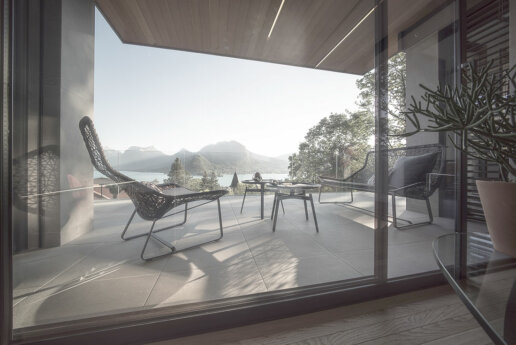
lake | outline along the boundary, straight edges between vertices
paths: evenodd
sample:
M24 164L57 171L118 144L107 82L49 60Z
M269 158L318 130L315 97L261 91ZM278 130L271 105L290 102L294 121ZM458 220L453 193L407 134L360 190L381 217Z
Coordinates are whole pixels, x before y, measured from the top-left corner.
M147 172L125 171L120 172L126 175L135 180L140 181L153 182L151 181L157 180L160 184L168 177L166 173ZM233 178L233 174L225 174L218 177L218 181L221 187L229 187ZM283 180L288 178L288 174L267 173L263 173L261 178L266 179ZM239 181L250 179L255 175L253 174L237 174ZM94 178L105 177L97 171L94 171ZM202 176L192 176L195 178L202 178Z

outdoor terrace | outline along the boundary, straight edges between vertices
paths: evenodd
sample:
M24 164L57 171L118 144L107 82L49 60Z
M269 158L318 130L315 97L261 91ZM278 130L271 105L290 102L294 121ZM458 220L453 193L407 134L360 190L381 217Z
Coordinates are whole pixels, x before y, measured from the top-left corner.
M241 196L226 196L221 199L224 237L219 241L146 262L139 259L144 237L126 241L121 240L120 234L133 208L131 200L95 201L94 231L60 247L33 251L14 256L14 328L120 312L205 301L362 277L373 274L374 258L374 217L355 210L337 205L315 203L320 232L316 233L312 217L306 222L301 200L284 200L286 214L279 214L276 232L272 232L270 216L273 195L265 195L265 220L260 219L260 197L251 195L246 200L244 211L240 215ZM437 270L431 247L433 239L440 235L453 231L453 220L435 217L434 224L401 231L389 227L388 276L393 277ZM177 249L217 236L218 226L216 202L189 211L189 220L184 226L160 233L165 239L176 240ZM405 211L404 199L400 198L398 213L405 218L420 220L427 215ZM374 196L370 193L356 193L357 204L372 208ZM129 230L135 232L149 229L151 223L137 219ZM173 222L177 220L168 218L162 222Z

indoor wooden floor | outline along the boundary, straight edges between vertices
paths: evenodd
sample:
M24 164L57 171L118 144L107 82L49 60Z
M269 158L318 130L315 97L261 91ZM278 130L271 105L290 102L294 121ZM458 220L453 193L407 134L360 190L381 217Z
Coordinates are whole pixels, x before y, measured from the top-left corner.
M323 345L336 344L340 345L357 344L421 344L432 345L439 344L462 345L493 344L449 286L433 288L315 313L242 327L155 343L152 345L199 345L238 344L253 345L257 344L270 345Z

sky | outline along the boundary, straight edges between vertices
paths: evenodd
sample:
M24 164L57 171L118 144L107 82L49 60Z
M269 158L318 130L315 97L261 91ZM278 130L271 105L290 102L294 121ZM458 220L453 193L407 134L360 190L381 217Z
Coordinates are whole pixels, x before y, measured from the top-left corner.
M184 148L195 152L207 145L223 141L236 140L252 152L273 157L296 152L307 131L323 118L333 113L342 113L346 110L355 110L358 91L354 83L359 76L334 72L173 50L123 44L100 13L96 11L94 121L104 146L123 151L131 146L152 147L171 155Z

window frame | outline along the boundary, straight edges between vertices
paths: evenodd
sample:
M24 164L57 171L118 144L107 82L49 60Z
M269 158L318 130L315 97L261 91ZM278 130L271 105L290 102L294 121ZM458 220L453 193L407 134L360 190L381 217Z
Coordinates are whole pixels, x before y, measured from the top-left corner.
M159 309L118 314L14 330L12 320L13 316L12 251L12 195L11 164L12 140L11 136L12 114L11 68L13 0L1 0L2 30L2 54L1 58L2 72L2 113L0 189L1 204L0 211L0 258L2 266L0 288L1 297L0 310L2 317L0 335L0 345L21 344L37 341L41 344L66 344L75 343L94 344L109 338L112 344L156 341L267 321L390 296L402 293L445 284L445 279L438 270L391 279L387 279L387 196L385 183L375 190L375 224L374 275L368 277L272 292L262 294L225 299L220 301L199 303L183 306L164 307ZM375 0L379 10L375 12L375 46L375 65L380 67L379 77L387 69L387 1ZM377 131L376 151L380 152L386 143L377 139L385 133L386 115L377 109L375 118ZM384 182L388 173L385 159L376 157L376 172ZM465 211L458 203L462 199L457 198L457 220L456 230L465 229ZM386 97L385 86L378 77L377 95ZM461 17L465 0L456 0L458 12ZM459 175L460 187L457 192L459 196L464 183ZM376 96L376 109L379 102Z

